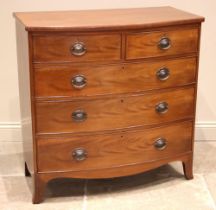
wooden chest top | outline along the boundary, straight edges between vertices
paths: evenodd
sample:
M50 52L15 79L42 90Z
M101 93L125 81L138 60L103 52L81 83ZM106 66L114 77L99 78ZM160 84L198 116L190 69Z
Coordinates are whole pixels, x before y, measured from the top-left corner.
M197 23L204 21L203 17L199 16L186 12L167 6L165 7L135 8L131 9L97 10L75 11L34 12L20 12L14 13L15 17L25 25L27 31L33 31L38 30L47 31L51 31L55 30L62 31L88 31L111 30L117 29L116 30L145 28L167 26L180 24Z

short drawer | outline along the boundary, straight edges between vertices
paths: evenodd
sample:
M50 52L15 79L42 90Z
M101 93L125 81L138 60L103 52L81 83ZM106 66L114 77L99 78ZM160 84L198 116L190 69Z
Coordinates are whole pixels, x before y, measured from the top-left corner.
M63 101L42 101L36 103L36 131L38 134L53 133L68 133L87 132L118 129L145 125L143 126L162 124L160 123L169 122L181 119L190 118L194 117L194 87L189 88L161 91L157 93L150 93L142 95L122 96L106 98L101 98L85 100Z
M53 97L68 97L93 96L109 94L126 93L145 91L148 90L179 86L189 84L195 82L197 65L196 64L196 58L184 58L180 59L166 60L151 62L134 63L128 64L106 65L51 65L40 65L35 68L35 95L40 98Z
M192 150L192 122L185 122L183 123L175 124L167 126L151 129L123 132L119 132L112 134L106 134L82 136L64 137L56 137L48 139L39 138L37 142L37 150L38 170L42 172L51 171L70 171L89 170L120 167L126 165L137 164L156 161L186 153Z
M82 35L78 36L72 35L60 35L56 35L38 36L34 36L33 41L33 62L75 62L96 61L119 60L121 56L121 34L103 35Z
M176 30L158 31L138 33L132 33L127 35L126 44L126 59L134 59L154 57L172 55L184 54L189 53L194 53L198 51L199 32L199 28L193 28L189 29L180 29Z

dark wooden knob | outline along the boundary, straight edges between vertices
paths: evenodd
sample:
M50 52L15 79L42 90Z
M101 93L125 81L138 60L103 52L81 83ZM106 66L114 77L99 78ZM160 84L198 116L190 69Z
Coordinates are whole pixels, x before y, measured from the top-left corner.
M165 149L167 145L166 140L167 139L161 138L157 139L154 143L154 147L159 150L161 150Z
M157 104L155 108L156 112L161 113L166 113L168 110L168 103L166 102L161 102Z
M86 159L87 157L87 151L85 149L81 148L78 148L74 150L72 154L73 158L77 161L82 161Z
M163 50L169 49L171 46L171 40L169 38L165 37L161 38L158 44L158 47Z
M82 75L77 75L72 78L72 83L73 87L77 89L81 89L85 87L87 83L86 78Z
M87 113L85 111L81 110L77 110L73 112L72 115L72 119L77 122L81 122L86 120L87 118Z
M86 53L86 49L85 44L81 42L78 42L74 44L71 48L71 53L76 56L81 56L85 54Z
M170 72L168 68L164 67L164 68L159 69L156 74L159 80L167 80L169 77L170 76Z

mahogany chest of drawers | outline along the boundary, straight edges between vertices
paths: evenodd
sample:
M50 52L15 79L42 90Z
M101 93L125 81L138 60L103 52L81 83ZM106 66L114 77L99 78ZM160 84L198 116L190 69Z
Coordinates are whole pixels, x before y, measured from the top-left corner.
M193 146L199 49L201 23L205 18L169 7L152 8L53 12L35 12L15 13L16 22L21 113L26 176L32 175L34 187L33 203L40 203L43 199L43 193L46 185L51 179L64 177L81 178L107 178L131 175L155 168L173 161L179 161L183 163L184 174L187 179L193 178L192 168L193 156Z

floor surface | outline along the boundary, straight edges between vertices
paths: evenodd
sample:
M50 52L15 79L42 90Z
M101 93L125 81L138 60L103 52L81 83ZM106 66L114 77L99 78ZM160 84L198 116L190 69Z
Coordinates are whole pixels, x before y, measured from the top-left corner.
M181 162L176 162L145 173L134 176L105 180L85 180L63 179L50 182L47 187L45 201L41 204L35 205L31 204L31 192L30 187L32 179L24 177L23 169L22 146L21 142L0 142L0 210L33 210L37 209L46 210L216 210L216 142L212 141L195 142L194 178L195 179L189 181L185 180L183 174Z

